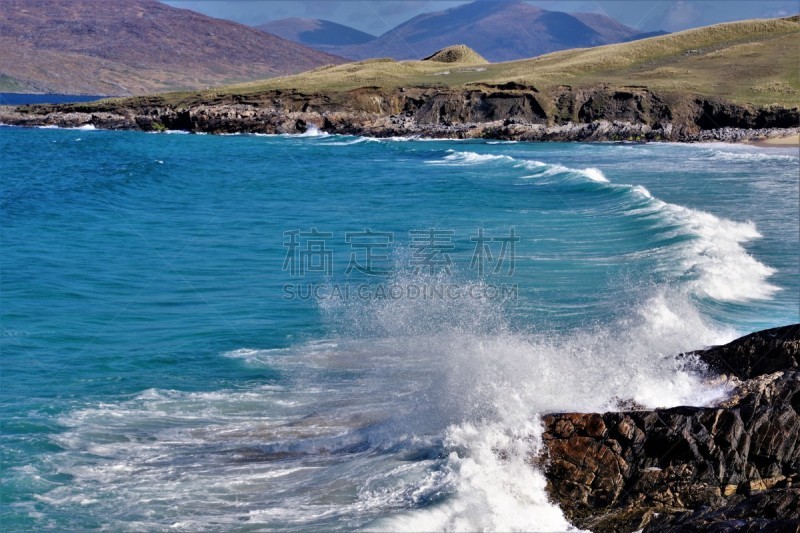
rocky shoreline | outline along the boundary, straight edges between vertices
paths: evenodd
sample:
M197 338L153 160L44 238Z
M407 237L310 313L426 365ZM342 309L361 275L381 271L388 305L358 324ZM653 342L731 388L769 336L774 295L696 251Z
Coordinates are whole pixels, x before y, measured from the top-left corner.
M800 328L799 324L754 333L723 346L682 355L703 361L709 369L708 379L726 379L738 384L729 398L714 406L599 413L554 413L544 418L546 455L531 460L545 465L549 493L573 524L594 531L800 531Z
M537 88L510 83L492 86L482 84L463 89L415 87L390 90L370 87L339 93L312 93L278 90L246 95L195 95L178 99L162 96L138 97L87 104L0 107L0 123L19 126L97 127L103 129L130 129L148 131L180 130L198 133L236 133L299 134L313 128L330 133L378 137L411 136L431 138L471 138L530 141L727 142L757 141L800 134L800 107L787 108L777 106L757 107L732 103L710 98L656 94L644 88L613 88L606 86L577 90L566 86L543 94Z

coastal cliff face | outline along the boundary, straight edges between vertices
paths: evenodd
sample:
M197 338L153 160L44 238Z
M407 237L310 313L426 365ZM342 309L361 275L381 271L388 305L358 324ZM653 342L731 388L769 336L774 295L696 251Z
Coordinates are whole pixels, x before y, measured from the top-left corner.
M605 86L575 90L566 86L543 93L535 87L510 82L498 85L477 84L461 89L414 87L391 90L368 87L342 93L308 94L298 91L276 90L259 94L194 97L174 103L160 96L105 101L93 104L45 105L0 109L0 123L28 126L49 125L75 127L91 124L99 128L155 131L170 129L212 133L303 133L311 126L327 132L381 137L405 135L451 138L493 138L497 139L575 141L616 140L659 141L737 140L768 137L777 133L771 130L800 127L800 108L743 106L708 98L657 94L644 88L616 88Z
M704 408L689 407L599 414L566 413L550 415L544 418L546 457L535 459L546 464L549 493L575 525L595 531L733 531L800 531L800 368L800 324L755 333L723 346L686 355L706 361L713 374L720 372L739 383L730 398L716 406Z

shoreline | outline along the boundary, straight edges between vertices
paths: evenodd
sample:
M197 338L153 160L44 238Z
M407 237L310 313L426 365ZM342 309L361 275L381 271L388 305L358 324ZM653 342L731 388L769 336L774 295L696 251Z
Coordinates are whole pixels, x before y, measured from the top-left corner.
M0 120L1 127L32 129L58 129L78 131L104 130L109 131L140 131L146 133L216 135L267 135L301 137L315 137L307 133L316 129L320 135L338 135L380 139L401 138L415 140L478 140L508 142L659 144L709 144L718 143L759 148L800 148L800 127L755 129L737 128L725 128L705 130L678 138L663 138L658 132L641 125L622 122L597 121L589 124L571 124L544 128L540 125L519 125L514 132L504 132L494 135L483 130L482 135L464 135L464 131L476 130L477 125L469 124L464 128L435 128L427 129L415 128L411 131L329 131L317 128L312 123L306 131L294 132L224 131L195 131L183 129L149 129L137 127L109 127L101 121L98 125L95 117L88 121L72 121L59 115L58 124L51 123L52 117L48 116L46 120L21 123L10 123ZM0 119L4 117L0 109Z
M729 343L679 355L678 359L697 360L707 367L707 379L723 380L735 386L727 397L707 407L636 408L600 413L555 413L544 416L544 454L531 462L544 465L548 492L573 525L600 533L624 531L658 532L679 529L683 531L718 530L796 531L800 522L795 510L800 502L800 475L795 467L800 457L800 444L796 437L800 422L796 401L800 393L800 323L753 332Z
M515 84L498 86L484 85L466 88L403 87L395 89L369 87L343 92L304 92L297 90L276 90L244 95L157 95L105 100L88 104L0 106L0 123L19 126L89 127L157 132L169 130L216 134L248 133L261 134L301 134L311 131L379 138L398 137L532 141L690 142L785 143L782 138L800 139L800 107L754 106L692 95L657 94L645 88L616 88L601 86L577 90L566 86L546 95L534 87Z
M763 148L800 148L800 133L792 133L786 136L770 138L762 140L750 141L745 142L745 144L749 144L756 147Z

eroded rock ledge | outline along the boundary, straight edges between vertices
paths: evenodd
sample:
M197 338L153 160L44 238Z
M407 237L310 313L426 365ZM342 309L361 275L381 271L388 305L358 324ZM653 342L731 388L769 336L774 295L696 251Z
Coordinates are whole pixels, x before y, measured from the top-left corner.
M705 408L691 407L597 414L569 413L548 415L544 420L547 456L545 460L549 492L575 525L597 531L800 531L800 379L800 324L754 333L729 344L686 355L708 362L709 377L723 375L739 384L731 396L717 406Z
M78 127L89 124L106 129L137 129L154 132L168 129L212 133L301 133L311 126L330 133L375 136L414 136L449 138L483 138L538 141L725 141L756 140L800 132L800 108L774 106L760 107L733 104L720 99L687 95L657 94L641 87L618 88L599 86L587 89L576 89L566 86L541 92L535 87L510 82L497 85L478 84L461 89L418 87L391 89L367 87L340 93L306 93L295 90L278 90L246 95L199 95L171 101L167 96L139 97L88 104L22 106L0 108L0 122L12 125Z

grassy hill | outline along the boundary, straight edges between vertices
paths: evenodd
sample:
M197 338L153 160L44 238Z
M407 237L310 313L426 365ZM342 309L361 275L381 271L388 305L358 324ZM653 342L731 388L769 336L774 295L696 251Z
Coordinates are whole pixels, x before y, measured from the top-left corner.
M342 92L365 87L388 89L412 86L464 87L473 84L501 84L512 82L544 91L566 85L576 88L606 84L619 87L632 86L645 87L653 91L721 97L732 102L759 105L778 104L796 106L800 100L800 16L780 19L754 20L716 25L633 42L557 52L531 59L491 64L475 61L445 64L434 61L395 61L387 59L323 67L302 74L217 89L205 95L250 94L279 89L295 89L305 92Z

